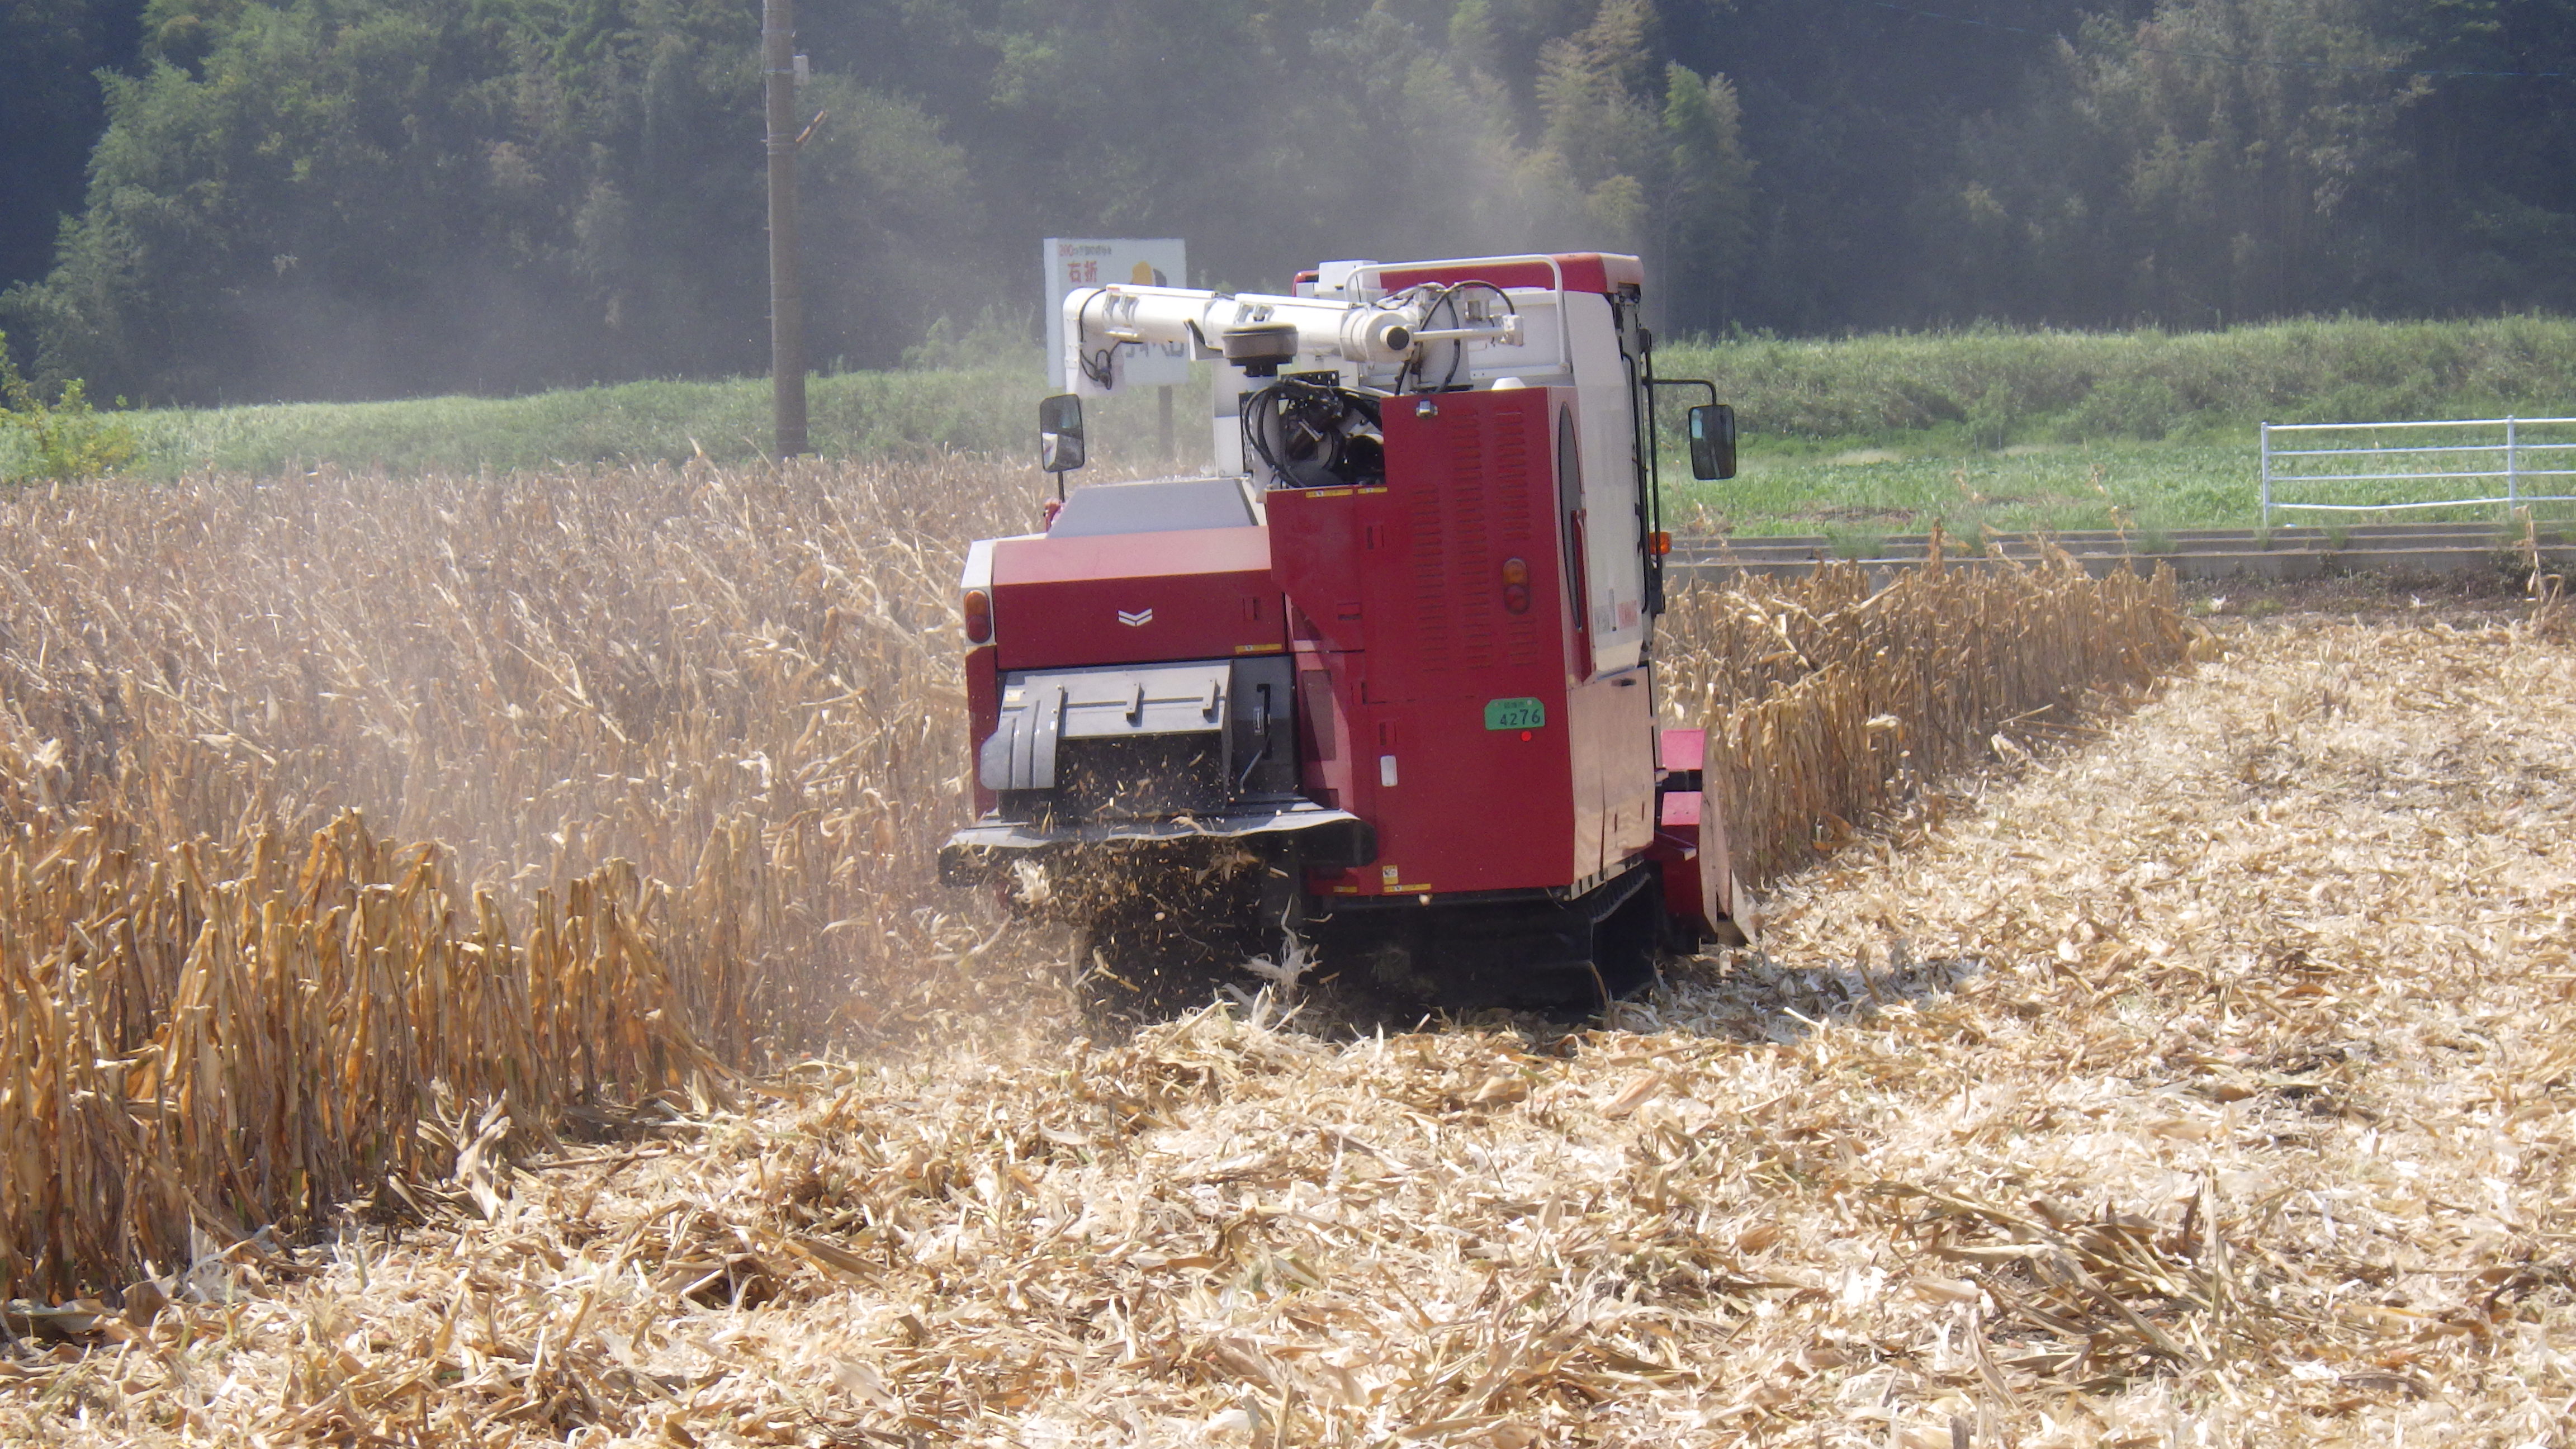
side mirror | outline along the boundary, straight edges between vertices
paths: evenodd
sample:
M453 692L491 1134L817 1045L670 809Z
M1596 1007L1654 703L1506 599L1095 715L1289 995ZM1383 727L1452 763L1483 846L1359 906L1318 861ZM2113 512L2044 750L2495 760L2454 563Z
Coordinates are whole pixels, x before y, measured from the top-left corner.
M1725 404L1704 404L1691 407L1688 416L1689 448L1693 477L1701 482L1732 479L1737 473L1737 421L1733 407Z
M1056 475L1086 466L1086 440L1080 399L1071 393L1043 398L1039 410L1040 465L1045 472Z

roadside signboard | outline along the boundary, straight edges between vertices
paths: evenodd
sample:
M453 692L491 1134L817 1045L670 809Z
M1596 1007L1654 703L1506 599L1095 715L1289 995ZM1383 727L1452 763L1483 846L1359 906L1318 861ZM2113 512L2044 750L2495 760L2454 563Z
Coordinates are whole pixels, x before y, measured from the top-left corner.
M1184 239L1109 239L1047 238L1042 243L1048 374L1053 390L1066 390L1062 304L1067 293L1077 288L1116 283L1181 287L1188 286ZM1176 386L1189 382L1187 347L1176 343L1159 345L1123 344L1123 383L1130 386Z

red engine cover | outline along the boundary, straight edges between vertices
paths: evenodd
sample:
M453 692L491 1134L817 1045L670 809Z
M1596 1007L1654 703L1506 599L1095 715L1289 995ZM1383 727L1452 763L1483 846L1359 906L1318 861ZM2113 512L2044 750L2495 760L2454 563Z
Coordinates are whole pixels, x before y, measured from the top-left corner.
M1272 582L1269 530L1251 527L1001 540L993 548L992 575L998 667L1003 670L1186 660L1283 652L1288 641L1277 586Z

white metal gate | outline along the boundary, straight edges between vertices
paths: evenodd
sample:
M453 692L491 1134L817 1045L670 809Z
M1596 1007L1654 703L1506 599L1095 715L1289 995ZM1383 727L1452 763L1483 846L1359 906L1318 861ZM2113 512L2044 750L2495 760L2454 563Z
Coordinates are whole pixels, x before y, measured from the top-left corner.
M2508 418L2477 420L2285 425L2261 424L2261 525L2269 529L2275 511L2366 512L2502 505L2507 513L2527 503L2576 501L2564 482L2576 475L2576 418ZM2476 496L2388 501L2385 496L2353 502L2354 489L2346 485L2443 482L2471 490ZM2373 436L2365 439L2367 446L2329 446L2344 437L2403 430L2433 441L2389 447ZM2284 485L2309 493L2309 498L2281 498ZM2335 494L2340 501L2315 501L2320 492ZM2275 435L2294 435L2284 447ZM2396 492L2361 488L2361 494Z

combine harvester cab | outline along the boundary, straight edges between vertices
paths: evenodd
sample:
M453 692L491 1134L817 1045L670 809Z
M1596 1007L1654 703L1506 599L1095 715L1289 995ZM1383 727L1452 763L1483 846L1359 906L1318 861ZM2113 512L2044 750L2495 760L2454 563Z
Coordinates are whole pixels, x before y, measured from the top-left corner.
M1688 413L1694 474L1732 476L1734 421L1707 383L1659 382L1639 315L1643 273L1634 258L1583 254L1326 266L1277 298L1138 286L1078 290L1065 301L1068 371L1091 396L1117 389L1122 343L1180 342L1217 367L1216 475L1077 488L1042 534L976 543L963 582L978 819L941 852L950 883L1001 882L1013 900L1076 924L1078 964L1100 989L1172 1006L1245 959L1307 960L1437 1004L1587 1004L1643 983L1660 946L1737 939L1723 823L1700 796L1701 732L1657 729L1652 647L1666 537L1658 528L1655 389L1685 386L1708 397ZM1041 410L1042 457L1058 476L1083 462L1079 399L1068 395Z

